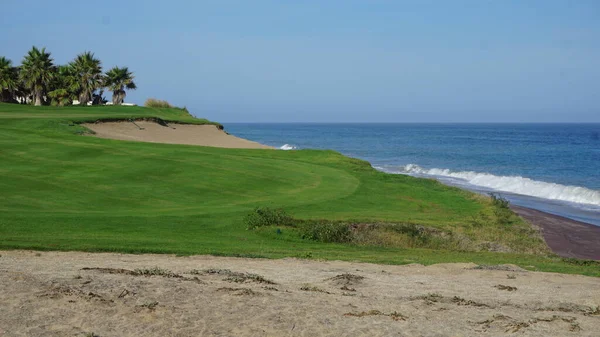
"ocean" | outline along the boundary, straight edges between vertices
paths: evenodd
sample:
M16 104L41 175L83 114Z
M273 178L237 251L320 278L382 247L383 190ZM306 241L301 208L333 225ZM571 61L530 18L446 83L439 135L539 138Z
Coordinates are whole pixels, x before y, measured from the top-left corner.
M444 183L482 193L495 193L507 199L512 203L600 226L600 124L361 124L233 124L225 124L225 129L231 134L285 150L298 149L333 149L345 155L366 160L376 169L393 174L404 174L420 177L434 178Z

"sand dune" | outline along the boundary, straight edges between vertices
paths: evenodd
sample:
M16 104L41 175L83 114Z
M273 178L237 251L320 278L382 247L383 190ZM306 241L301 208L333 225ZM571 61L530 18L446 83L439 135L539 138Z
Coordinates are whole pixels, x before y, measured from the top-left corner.
M206 256L180 257L165 255L136 255L57 252L2 251L0 259L0 336L122 336L515 336L597 336L600 329L600 283L597 278L525 271L517 267L503 266L499 270L475 269L473 264L442 264L425 267L420 265L392 266L334 261L328 262L290 259L274 260L231 258ZM162 275L144 276L144 272Z
M213 125L172 124L165 126L149 121L143 121L129 122L123 121L120 122L86 123L82 125L95 132L96 137L112 139L136 141L159 143L194 145L229 148L264 149L270 149L271 147L251 141L230 135Z

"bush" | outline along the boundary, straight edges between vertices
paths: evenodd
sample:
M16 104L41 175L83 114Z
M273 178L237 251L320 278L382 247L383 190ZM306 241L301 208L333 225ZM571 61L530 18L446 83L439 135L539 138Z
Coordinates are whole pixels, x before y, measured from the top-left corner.
M284 210L280 209L274 209L267 207L257 207L250 213L244 218L244 223L246 224L248 231L259 227L268 226L293 226L293 221L292 217L287 214Z
M167 101L155 99L154 98L150 98L146 100L144 104L145 107L156 108L171 108L174 107L167 102Z
M506 209L508 209L510 204L508 200L504 198L493 193L490 193L490 195L492 202L493 205L499 208Z
M321 222L312 221L302 224L300 229L301 237L305 239L327 243L347 243L352 242L353 236L350 227L347 223Z

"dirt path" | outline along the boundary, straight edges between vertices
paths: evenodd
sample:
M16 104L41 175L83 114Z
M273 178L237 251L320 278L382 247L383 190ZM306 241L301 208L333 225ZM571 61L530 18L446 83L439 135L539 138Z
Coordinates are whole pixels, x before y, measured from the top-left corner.
M244 148L271 149L272 147L230 135L213 125L203 125L171 124L164 126L154 122L146 121L126 122L121 122L91 123L81 124L94 132L96 137L112 139L136 141L159 143L194 145L230 148Z
M512 205L511 209L531 223L541 228L545 240L552 251L561 256L584 259L600 260L600 227L539 211L523 207Z
M473 269L474 264L443 264L425 267L420 265L393 266L333 261L329 262L290 259L272 260L198 256L99 254L67 252L0 251L0 336L234 336L596 336L600 328L600 283L597 278L525 271L511 266L495 267L499 270Z

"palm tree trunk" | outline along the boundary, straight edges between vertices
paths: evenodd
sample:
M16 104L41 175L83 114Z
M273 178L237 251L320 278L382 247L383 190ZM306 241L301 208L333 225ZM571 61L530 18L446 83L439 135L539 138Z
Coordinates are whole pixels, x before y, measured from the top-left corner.
M42 96L41 91L40 93L39 91L35 93L35 106L41 106L42 104Z

